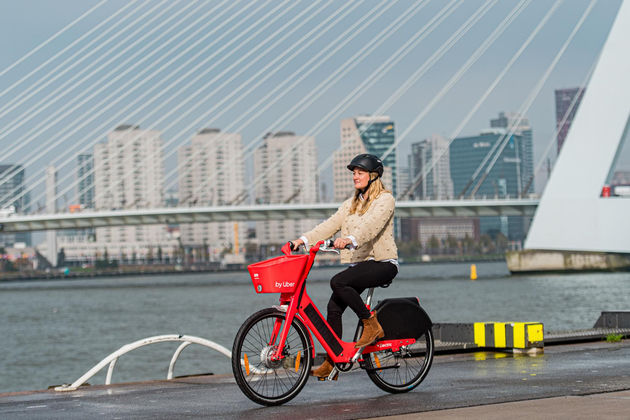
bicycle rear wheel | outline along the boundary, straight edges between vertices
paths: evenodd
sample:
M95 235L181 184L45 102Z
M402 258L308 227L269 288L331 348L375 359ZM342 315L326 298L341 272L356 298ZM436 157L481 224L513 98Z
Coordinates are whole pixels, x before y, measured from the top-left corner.
M285 313L270 308L259 311L248 318L238 331L234 343L232 353L232 369L237 383L242 392L253 401L260 404L269 406L282 404L294 398L301 390L307 382L312 363L312 350L306 328L298 318L293 319L283 351L284 359L276 361L271 359L272 354L276 351L281 329L285 322Z
M432 362L434 351L434 343L431 329L429 329L411 346L405 347L398 351L394 352L390 350L379 351L368 354L365 359L365 364L368 375L373 382L380 388L385 391L392 393L401 393L410 391L419 385L425 378L430 368Z

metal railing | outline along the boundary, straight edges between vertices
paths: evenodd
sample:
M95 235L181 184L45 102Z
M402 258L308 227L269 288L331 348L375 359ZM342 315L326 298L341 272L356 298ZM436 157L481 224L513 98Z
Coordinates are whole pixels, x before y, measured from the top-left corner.
M114 368L119 357L131 351L147 345L162 342L182 342L173 355L170 362L166 380L173 379L173 373L176 361L184 349L191 344L199 344L217 351L222 354L231 359L231 352L223 346L212 341L198 337L185 335L173 335L162 335L145 338L125 345L102 360L83 375L71 384L66 384L53 388L57 391L74 391L92 377L102 370L105 366L109 364L106 378L105 385L110 385Z

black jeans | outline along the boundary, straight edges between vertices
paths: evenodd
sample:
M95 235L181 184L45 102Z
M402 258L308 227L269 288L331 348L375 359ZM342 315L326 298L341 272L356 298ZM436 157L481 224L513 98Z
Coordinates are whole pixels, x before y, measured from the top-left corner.
M360 295L365 290L372 287L377 287L390 283L397 273L397 268L395 264L388 262L378 262L372 260L361 262L335 275L330 282L333 293L328 303L327 310L327 320L330 326L340 339L342 338L342 314L348 306L355 312L360 319L367 319L371 316Z

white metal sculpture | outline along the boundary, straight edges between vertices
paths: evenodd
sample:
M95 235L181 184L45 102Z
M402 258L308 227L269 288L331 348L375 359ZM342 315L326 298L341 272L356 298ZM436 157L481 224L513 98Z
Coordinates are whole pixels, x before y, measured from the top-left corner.
M593 251L630 253L630 199L619 197L601 197L602 190L608 179L623 140L629 135L630 113L630 55L627 50L630 39L630 3L623 1L619 10L567 137L541 199L525 243L525 249L580 251Z

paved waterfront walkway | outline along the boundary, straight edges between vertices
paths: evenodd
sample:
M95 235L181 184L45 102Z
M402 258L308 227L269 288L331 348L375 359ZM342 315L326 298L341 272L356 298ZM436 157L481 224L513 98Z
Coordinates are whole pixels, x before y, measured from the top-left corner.
M602 342L550 347L543 354L532 356L486 352L437 356L427 379L414 391L402 394L388 394L377 388L360 369L341 375L338 382L319 382L311 380L297 397L285 405L276 407L262 407L248 400L240 391L231 375L202 376L108 386L98 385L83 387L73 392L61 393L52 391L24 392L0 395L0 419L57 419L116 418L126 419L217 418L277 419L282 418L321 419L391 418L400 419L553 419L611 419L630 418L630 339L619 343Z

